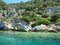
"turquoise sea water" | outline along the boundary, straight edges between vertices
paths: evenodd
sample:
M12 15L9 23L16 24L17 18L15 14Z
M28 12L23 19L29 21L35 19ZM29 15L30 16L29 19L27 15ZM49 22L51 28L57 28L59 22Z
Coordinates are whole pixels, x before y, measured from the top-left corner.
M27 34L26 33L25 34L18 34L16 33L16 34L14 33L12 34L11 33L0 33L0 45L60 45L60 38L56 37L57 35L55 35L54 34L52 36L50 35L49 34L47 35L46 34L45 35L40 33L40 36L39 33L36 33L36 36L35 33L27 33ZM31 36L29 37L29 36ZM31 34L31 35L30 34ZM46 36L45 36L46 35Z

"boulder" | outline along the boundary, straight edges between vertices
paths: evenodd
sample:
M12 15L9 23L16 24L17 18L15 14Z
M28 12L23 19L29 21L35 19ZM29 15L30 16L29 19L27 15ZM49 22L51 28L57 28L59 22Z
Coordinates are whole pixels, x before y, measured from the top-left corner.
M53 24L49 26L48 25L46 31L49 32L59 32L56 30L56 26Z
M53 27L49 27L47 30L47 32L57 32Z
M49 26L52 27L55 31L56 29L56 28L55 24L53 24Z
M56 30L59 31L60 31L60 26L56 26Z
M11 23L4 22L5 24L4 30L5 29L6 29L10 30L11 28L11 30L14 29Z
M46 30L46 25L43 25L43 24L39 26L36 26L32 29L35 31L42 31Z
M28 25L28 26L25 27L25 31L28 31L26 32L31 31L32 31L32 27Z

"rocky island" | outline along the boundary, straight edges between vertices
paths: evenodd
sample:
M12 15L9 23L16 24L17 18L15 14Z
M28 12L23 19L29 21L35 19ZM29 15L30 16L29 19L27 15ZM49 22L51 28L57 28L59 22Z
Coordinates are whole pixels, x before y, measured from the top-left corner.
M60 45L60 0L28 0L27 2L26 0L0 0L0 45ZM16 2L16 3L12 3L12 2ZM11 1L11 3L9 3ZM18 1L17 3L16 1ZM7 2L6 2L7 1ZM19 2L20 1L20 2ZM22 1L22 2L21 2Z
M0 5L0 30L2 31L6 30L17 31L26 31L27 32L31 31L42 32L46 32L44 31L49 32L59 32L60 30L60 2L57 0L53 1L55 0L48 0L50 1L46 0L38 0L40 1L35 0L31 0L27 2L15 3L7 4L1 0L0 0L1 4Z

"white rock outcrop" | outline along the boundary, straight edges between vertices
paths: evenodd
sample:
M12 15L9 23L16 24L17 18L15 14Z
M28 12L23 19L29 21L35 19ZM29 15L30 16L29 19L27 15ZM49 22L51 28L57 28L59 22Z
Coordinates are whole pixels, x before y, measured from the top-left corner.
M60 26L56 26L56 30L60 31Z
M41 24L40 26L36 26L32 29L38 31L42 31L46 30L47 26L46 28L46 25Z

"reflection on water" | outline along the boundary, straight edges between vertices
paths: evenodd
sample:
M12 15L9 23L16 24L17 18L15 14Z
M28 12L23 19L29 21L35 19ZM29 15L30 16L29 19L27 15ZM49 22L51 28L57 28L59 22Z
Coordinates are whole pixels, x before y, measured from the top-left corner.
M0 45L60 45L60 40L57 40L48 38L44 37L46 38L39 36L37 36L29 38L21 37L17 35L12 34L14 35L10 34L12 35L2 34L0 34ZM22 34L22 36L23 36L23 35Z

